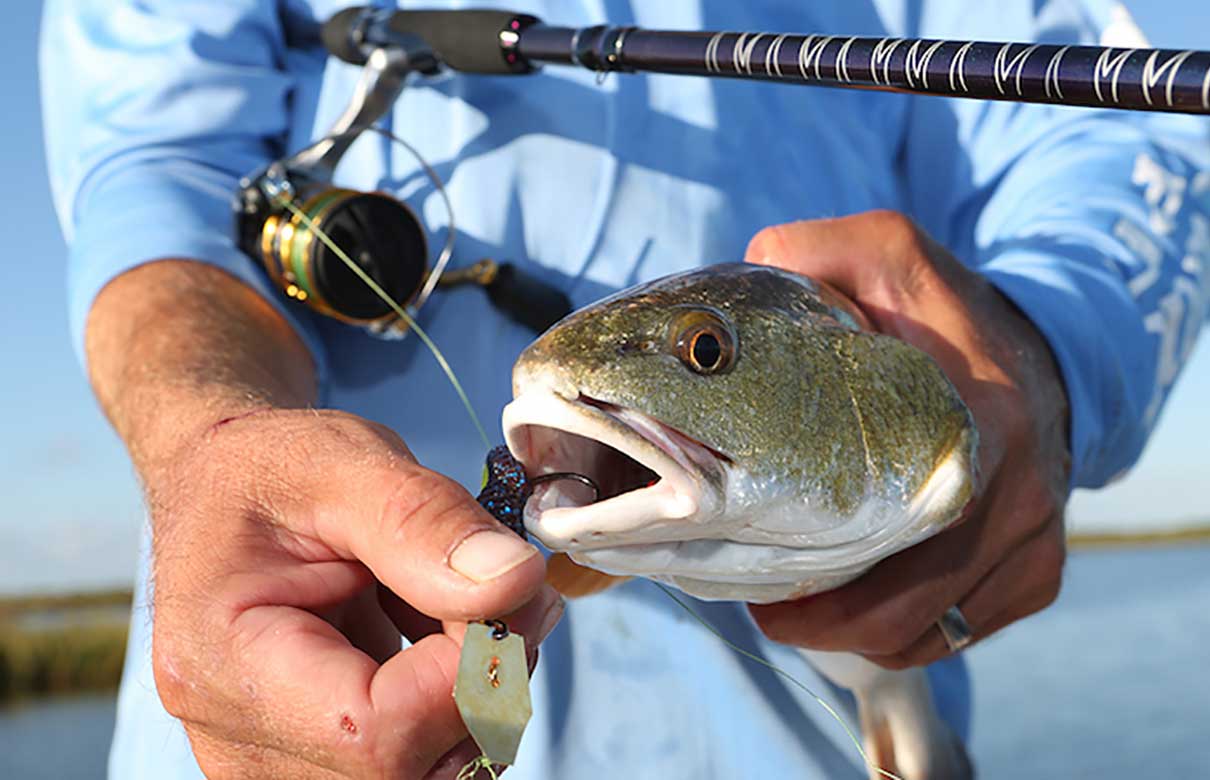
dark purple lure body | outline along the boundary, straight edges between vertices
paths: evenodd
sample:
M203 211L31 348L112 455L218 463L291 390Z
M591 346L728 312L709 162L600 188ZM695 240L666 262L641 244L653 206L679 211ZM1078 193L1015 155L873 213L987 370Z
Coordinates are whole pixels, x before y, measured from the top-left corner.
M487 478L484 486L477 498L478 503L494 517L523 538L527 538L522 515L525 504L532 492L532 486L526 476L523 466L510 452L506 446L500 445L490 450L486 459Z

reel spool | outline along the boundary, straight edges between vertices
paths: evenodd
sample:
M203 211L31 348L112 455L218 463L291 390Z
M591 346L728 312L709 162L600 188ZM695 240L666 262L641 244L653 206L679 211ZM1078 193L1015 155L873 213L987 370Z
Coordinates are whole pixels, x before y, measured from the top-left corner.
M243 207L239 213L240 248L263 265L274 284L288 296L325 315L378 333L393 326L398 318L391 308L320 239L317 232L325 234L395 301L410 309L428 274L428 240L416 212L402 202L382 193L362 192L316 184L301 186L299 194L290 197L298 209L297 213L271 201L258 180L241 183Z

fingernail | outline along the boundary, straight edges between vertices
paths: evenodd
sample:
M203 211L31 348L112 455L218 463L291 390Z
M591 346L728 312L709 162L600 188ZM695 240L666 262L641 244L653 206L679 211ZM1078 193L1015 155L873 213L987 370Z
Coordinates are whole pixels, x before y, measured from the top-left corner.
M500 577L532 557L539 554L536 548L511 533L486 530L475 533L460 543L450 556L449 565L453 570L477 583L482 583Z

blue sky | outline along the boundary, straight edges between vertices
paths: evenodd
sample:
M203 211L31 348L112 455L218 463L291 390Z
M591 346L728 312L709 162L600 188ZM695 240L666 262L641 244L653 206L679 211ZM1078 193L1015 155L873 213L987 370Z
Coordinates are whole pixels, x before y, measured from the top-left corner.
M53 213L43 160L36 74L37 32L41 2L34 0L8 3L6 23L0 30L0 67L7 75L6 131L0 149L0 169L9 183L2 212L11 232L4 278L10 285L0 307L0 352L4 361L0 396L0 472L0 492L5 498L0 524L0 592L124 583L132 579L141 504L126 456L97 409L70 349L63 295L66 251ZM1075 527L1147 525L1210 517L1210 500L1205 489L1210 432L1210 339L1203 338L1141 463L1127 480L1101 493L1077 495L1071 509ZM1138 0L1129 4L1154 45L1175 47L1210 46L1202 32L1210 12L1199 10L1200 25L1176 9L1195 9L1205 0L1142 3Z

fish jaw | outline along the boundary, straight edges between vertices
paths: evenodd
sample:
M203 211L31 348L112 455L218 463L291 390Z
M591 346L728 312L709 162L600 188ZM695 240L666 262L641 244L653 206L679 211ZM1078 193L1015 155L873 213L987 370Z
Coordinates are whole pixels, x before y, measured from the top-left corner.
M578 391L541 384L520 390L501 416L506 443L531 477L569 471L587 476L604 489L600 500L593 502L588 490L574 481L554 480L537 486L523 512L527 531L553 551L573 551L637 543L697 538L722 514L724 499L719 486L726 478L724 465L707 449L646 415L581 396ZM625 459L652 472L655 479L645 486L610 484L617 477L605 470Z

